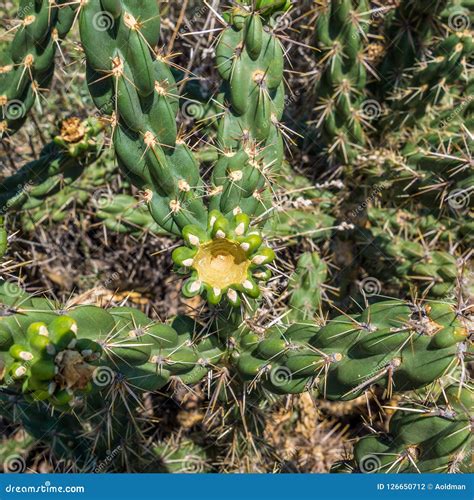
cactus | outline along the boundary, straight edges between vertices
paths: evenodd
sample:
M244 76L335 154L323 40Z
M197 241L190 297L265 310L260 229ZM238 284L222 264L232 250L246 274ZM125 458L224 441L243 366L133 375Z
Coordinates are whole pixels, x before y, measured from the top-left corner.
M48 88L53 76L56 50L60 42L67 34L73 23L77 6L65 0L60 0L53 2L46 0L21 0L19 8L20 22L16 28L14 37L7 51L3 53L0 62L0 136L14 134L23 124L29 111L35 102L38 96Z
M334 466L334 472L350 471L368 473L458 473L471 471L471 451L472 443L471 420L473 401L472 388L451 385L445 389L436 402L421 402L417 404L405 405L398 409L390 419L388 434L373 435L367 436L358 441L354 450L353 462L339 463Z
M97 200L97 210L96 215L99 220L103 221L103 225L112 232L127 234L138 237L145 233L161 236L169 234L161 228L153 219L148 209L131 196L126 194L121 194L112 196L105 195Z
M437 19L449 3L449 0L432 0L428 1L416 0L401 0L400 4L388 14L388 18L385 27L384 37L386 46L384 60L379 71L384 75L384 82L380 87L382 97L387 92L400 85L405 71L413 67L420 58L432 40L434 35L438 33Z
M398 392L415 390L427 386L456 368L458 364L463 362L468 343L470 319L454 306L448 303L428 303L420 305L393 300L372 304L361 314L334 318L321 328L307 324L294 324L284 331L276 327L267 332L264 339L251 332L244 335L241 340L242 352L237 361L237 370L250 387L261 384L271 392L287 394L302 392L315 387L322 396L331 400L348 400L356 398L374 384L382 386L389 397L394 389Z
M8 239L6 230L4 224L4 218L0 216L0 260L6 252L7 251L8 243Z
M227 335L223 332L213 335L189 318L179 317L169 326L153 322L141 313L126 307L103 309L92 306L78 306L66 310L44 299L29 296L10 284L0 290L5 314L1 324L3 386L11 393L17 392L22 398L6 405L4 411L19 414L27 431L42 438L61 428L61 436L56 435L53 442L56 455L67 457L71 452L65 441L76 440L75 450L77 463L87 462L91 423L114 437L95 440L95 457L103 457L106 450L119 445L132 429L119 423L127 421L127 408L117 402L105 412L113 411L117 423L106 432L108 417L99 418L97 412L111 396L110 387L124 395L164 390L171 379L191 386L207 377L209 372L220 365L231 371L232 398L241 390L259 393L289 394L309 391L332 400L352 400L376 384L385 388L385 397L389 398L394 390L400 392L424 389L451 375L464 383L466 375L462 368L467 353L471 319L459 308L447 303L410 304L400 301L390 301L373 304L360 315L335 317L322 327L310 322L296 323L288 328L274 327L265 332L264 337L245 328ZM81 413L83 422L90 420L87 440L68 415L71 410ZM46 420L42 416L47 407L57 408ZM439 464L430 464L426 469L434 471ZM27 413L22 404L30 405Z
M38 225L46 223L57 224L64 222L69 217L78 213L78 209L83 209L87 207L94 193L94 189L102 190L108 184L116 170L115 166L102 157L93 164L89 164L81 176L71 184L67 185L55 194L50 194L45 198L35 199L30 196L30 200L22 208L20 215L20 219L22 230L28 233L34 232Z
M317 7L318 15L315 28L316 43L321 50L320 62L321 68L317 89L318 105L316 109L319 114L317 125L320 129L329 154L336 157L342 162L347 163L353 160L367 140L364 130L364 119L362 107L367 76L364 48L366 35L369 27L370 6L366 0L357 1L349 0L328 1L324 0Z
M169 233L180 235L183 228L191 223L205 228L207 220L207 210L202 200L204 190L197 163L183 139L178 136L176 123L179 101L177 88L168 60L154 49L160 29L160 12L157 4L138 0L131 2L111 2L104 0L100 2L88 2L80 10L80 27L81 39L86 56L89 88L95 104L103 114L111 116L114 124L114 145L119 164L126 177L140 189L146 189L150 210L156 222ZM107 29L98 30L95 21L101 15L108 24Z
M341 400L355 399L374 383L384 387L388 396L394 387L398 392L423 388L451 372L463 361L469 340L471 318L468 313L448 302L428 302L421 304L392 300L372 304L360 315L342 316L330 320L322 327L310 321L301 321L285 329L274 327L266 331L263 338L246 327L231 331L235 351L229 359L241 377L255 387L259 385L275 393L298 393L315 387L325 398ZM219 364L228 333L218 327L217 334L200 338L200 326L188 318L178 316L171 326L154 323L141 313L128 308L99 309L93 306L78 306L58 315L61 309L46 300L29 296L9 284L2 292L2 302L11 314L2 321L2 349L5 368L4 379L18 385L26 395L36 394L35 383L57 381L51 394L40 394L54 403L56 391L69 381L69 402L92 384L94 369L106 368L143 391L161 389L173 374L187 384L193 384L205 377L211 366ZM84 365L84 378L71 380L66 378L69 359L78 357ZM279 378L280 371L287 377L283 384Z
M177 107L177 88L165 58L150 50L154 41L151 37L159 26L159 11L157 6L143 12L138 1L135 10L120 3L110 11L103 5L113 19L114 30L118 30L117 41L112 29L101 32L94 31L92 20L101 7L88 4L81 12L81 36L88 61L90 90L97 106L110 113L115 109L109 103L115 102L117 123L114 138L117 156L127 176L140 188L146 188L151 213L158 224L170 233L185 236L192 231L204 234L213 230L208 224L218 209L228 219L219 218L219 224L232 226L234 217L238 222L231 230L243 223L246 233L251 217L266 209L262 203L265 180L263 172L282 162L283 146L277 123L283 112L283 55L279 40L264 31L260 15L237 6L227 14L231 26L224 31L217 50L218 68L223 79L233 79L223 97L231 102L229 113L225 113L218 127L218 142L224 152L214 168L209 212L203 201L204 189L197 164L191 152L177 136L175 122ZM267 264L273 257L267 249L262 264L247 263L249 257L260 260L264 255L256 255L261 239L255 236L258 241L242 252L244 275L215 285L197 279L198 269L183 288L185 295L199 294L205 289L209 302L216 305L225 293L233 305L240 304L240 295L245 294L255 298L260 294L253 276L254 267ZM196 249L181 250L174 255L179 266L196 254ZM229 248L219 251L219 257L231 255L236 243L231 239ZM233 44L238 39L242 52L235 57ZM135 45L142 47L140 58L136 57ZM262 6L262 16L274 11ZM96 49L97 42L104 48L100 54ZM138 117L135 109L144 109ZM258 279L268 279L268 272ZM136 81L139 74L143 81ZM211 245L213 252L218 247Z
M289 289L291 296L289 303L290 312L287 318L290 320L312 320L319 312L322 304L323 296L322 284L327 280L328 274L328 269L326 264L316 252L310 253L308 252L301 255L298 260L296 270L289 283Z
M445 38L434 48L430 59L419 64L410 75L409 79L404 87L399 87L396 92L391 98L391 110L387 120L387 127L394 127L418 125L425 115L428 107L439 104L446 95L453 92L456 86L467 72L467 62L473 53L473 46L472 33L467 31L453 33Z
M91 306L80 306L64 312L46 299L30 297L10 284L3 288L2 303L14 313L1 322L2 379L5 385L13 389L17 388L27 400L48 402L59 409L66 409L89 392L99 392L115 380L128 384L136 390L155 391L166 385L171 376L177 376L185 383L196 383L207 373L209 364L216 362L223 354L212 338L199 340L196 335L194 322L186 318L178 316L172 327L154 322L138 311L125 307L106 310Z
M400 0L383 20L366 0L318 0L309 15L307 2L293 3L287 0L237 0L217 13L222 29L206 24L204 30L216 33L216 95L203 95L179 64L192 67L181 53L177 61L157 48L161 34L175 29L170 45L187 46L177 34L184 15L161 26L159 2L140 0L97 0L80 2L78 14L88 87L101 119L70 120L37 159L0 181L0 257L6 252L5 214L12 235L21 223L25 234L44 220L64 221L73 206L88 210L78 216L112 232L131 235L138 246L151 233L162 246L173 244L172 260L187 301L180 303L171 287L166 321L125 306L119 293L105 306L92 305L91 291L65 303L27 292L12 283L17 268L25 266L20 244L10 254L21 261L8 266L8 280L0 283L0 416L13 426L21 425L31 441L47 442L56 470L105 472L120 471L201 472L253 470L289 470L299 468L267 439L272 408L284 405L291 418L280 429L290 433L296 424L292 395L305 394L306 403L320 399L314 410L323 419L330 407L333 418L319 430L334 435L367 406L371 432L383 428L383 400L395 413L385 434L364 436L354 447L354 457L334 464L333 472L367 472L367 456L376 458L376 470L383 472L455 472L467 470L470 398L468 363L472 355L472 306L462 295L473 285L467 267L472 239L471 79L466 70L472 50L472 33L452 27L452 14L470 15L466 0ZM34 18L25 15L8 52L15 63L0 74L0 96L5 83L10 93L3 95L2 132L13 133L25 120L7 117L7 103L18 98L31 107L39 85L48 86L52 75L56 32L68 31L76 8L60 1L53 5L34 0ZM302 80L306 90L317 81L317 154L332 168L315 172L313 147L299 151L291 140L292 167L284 161L284 144L290 130L284 108L295 110L306 95L285 96L284 55L296 66L287 74L290 84ZM367 273L383 281L382 293L399 297L390 299L369 295L326 297L329 267L333 284L350 286ZM284 52L280 24L295 8L297 21L308 20L310 34ZM101 134L106 123L111 124L113 149L120 171L117 182L115 164L102 151ZM383 119L370 125L365 100L377 97ZM386 61L378 63L371 42L386 36ZM185 99L197 100L196 122L191 125ZM21 150L12 138L6 147L13 163ZM188 423L182 418L190 399L198 409ZM317 67L303 68L298 56L317 59ZM281 248L276 279L271 280L277 244ZM189 133L177 121L179 109L186 125L197 126ZM179 8L170 2L162 11L171 15ZM299 126L309 116L304 111L293 121ZM167 265L158 271L170 283ZM192 316L180 314L183 306L192 310ZM316 57L308 42L319 46ZM34 57L42 51L41 68ZM343 404L344 416L335 417Z
M157 456L160 461L157 472L168 473L203 473L210 472L210 468L207 455L205 450L191 440L183 439L171 439L153 446L153 451Z
M28 163L12 175L0 183L0 212L4 214L13 210L32 210L44 204L45 200L62 191L65 187L69 186L81 176L87 164L91 163L99 157L102 147L97 137L103 129L103 125L99 120L89 119L82 124L78 118L71 118L63 122L61 133L41 151L38 159Z
M210 209L219 211L226 215L242 212L251 217L263 213L271 207L268 189L273 173L279 171L283 160L283 145L281 120L283 112L285 92L283 80L284 61L282 48L278 38L272 31L272 14L288 8L288 2L258 2L250 7L251 2L240 2L244 5L237 5L223 14L228 25L220 36L216 50L218 71L224 82L223 87L216 99L222 108L217 125L217 148L222 152L213 170Z
M456 100L456 112L451 109L443 110L436 119L429 119L423 128L405 133L402 139L398 133L388 136L389 147L365 153L358 158L358 169L368 185L379 183L380 179L388 179L383 185L384 189L380 193L383 203L388 207L399 207L410 196L409 211L419 214L425 220L425 214L430 213L434 215L426 229L433 228L437 225L436 220L445 220L456 218L459 228L469 221L468 213L473 206L472 188L473 178L470 166L471 160L472 139L465 130L471 126L472 118L469 109L469 99L462 97Z
M367 211L368 219L366 228L360 228L357 232L357 237L362 248L363 264L372 277L379 278L390 284L409 290L417 285L428 296L441 298L447 296L454 291L461 266L462 258L454 253L448 240L445 248L441 246L438 239L442 239L446 229L442 226L435 232L436 220L429 216L426 220L419 219L418 224L414 224L414 217L409 213L399 210L378 209L371 207ZM424 236L422 230L427 233Z
M339 201L339 196L331 191L335 190L340 191L344 185L339 181L331 181L316 185L312 184L306 177L297 173L284 163L277 182L278 188L275 194L276 201L269 224L272 228L268 231L275 239L285 241L287 245L297 242L304 238L320 242L328 239L334 229L345 229L338 226L334 213Z
M25 472L26 466L25 455L26 457L35 444L35 439L30 435L22 431L18 431L12 437L3 436L0 442L0 465L1 463L3 473L20 473Z

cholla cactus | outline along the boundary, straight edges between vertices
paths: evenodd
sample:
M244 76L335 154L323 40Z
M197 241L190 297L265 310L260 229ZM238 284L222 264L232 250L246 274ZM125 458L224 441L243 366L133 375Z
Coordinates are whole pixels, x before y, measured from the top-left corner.
M315 34L317 46L322 50L320 59L321 71L317 88L319 118L317 123L320 128L330 154L346 164L355 158L360 147L366 143L366 138L363 125L364 118L361 106L365 98L364 94L367 77L367 65L365 51L365 41L370 19L370 7L368 2L364 0L353 1L349 0L327 1L318 2Z
M125 307L112 308L107 310L92 306L80 306L63 311L47 300L29 296L11 284L3 284L0 290L2 305L10 313L0 324L0 341L1 379L4 385L23 394L30 401L47 401L58 408L66 410L87 394L100 392L116 381L140 391L156 391L166 385L172 376L180 377L184 383L193 384L202 379L207 373L211 365L218 362L223 352L212 338L199 340L196 336L196 326L190 318L177 317L172 327L154 322L138 311Z
M433 217L419 218L416 225L414 218L409 212L400 210L378 209L374 207L370 207L367 212L367 221L366 228L359 228L357 232L358 241L362 249L363 265L372 277L382 279L389 287L393 285L408 290L418 287L427 296L444 298L454 291L462 268L462 256L456 253L448 240L441 246L439 240L443 238L446 228L439 224Z
M210 208L219 210L225 215L244 211L250 217L265 212L271 205L268 190L273 173L279 171L283 158L283 144L281 120L283 114L285 93L283 78L284 62L283 50L279 39L272 31L272 13L281 12L288 8L287 2L258 2L251 8L248 2L241 2L223 15L228 24L220 36L216 50L218 72L225 82L217 99L223 110L219 117L217 127L217 140L220 157L213 170Z
M414 66L431 42L434 35L439 33L438 17L450 2L449 0L435 0L431 1L415 0L401 0L396 8L391 10L388 14L384 32L386 51L380 70L384 77L384 81L381 86L382 95L400 84L406 71Z
M71 27L75 17L76 5L65 0L54 2L47 0L21 0L19 10L20 23L15 29L15 35L9 47L0 60L0 136L13 134L21 127L37 97L49 87L54 71L54 60L57 48L60 42L67 34Z
M208 220L214 220L203 201L204 189L197 164L191 152L178 137L175 122L178 100L176 85L166 59L154 50L154 35L159 29L159 7L148 5L145 11L140 1L131 6L119 2L112 6L107 3L100 6L87 3L81 11L81 35L88 62L90 90L97 106L107 113L113 113L116 127L114 141L118 158L127 175L138 187L147 189L146 197L153 217L166 231L183 236L192 245L187 236L191 231L203 233L214 230L208 227ZM238 238L246 236L251 217L265 210L265 173L282 162L283 144L278 126L283 110L283 53L279 40L264 30L260 14L267 17L281 2L253 12L244 7L236 7L226 14L230 24L221 37L217 51L218 70L225 80L231 80L222 97L232 105L221 119L218 128L218 140L223 153L213 171L210 210L218 209L228 219L219 218L218 224L221 232L237 218L236 231L242 223L246 230ZM239 305L242 292L254 298L260 294L254 278L254 270L258 279L267 280L269 276L258 268L273 259L268 249L261 256L258 252L261 241L249 243L249 248L238 247L239 255L235 254L232 234L229 248L223 248L224 241L205 247L213 252L219 250L217 260L211 254L212 263L223 259L232 266L227 271L233 272L234 267L227 257L232 256L242 274L219 282L198 278L199 270L184 288L185 295L198 294L205 289L209 302L216 305L225 294L233 305ZM111 25L108 30L98 32L94 27L93 18L104 13L110 15ZM174 256L179 265L185 265L198 251L190 249L185 258Z
M446 95L454 94L455 85L461 79L467 77L468 73L467 65L468 59L473 53L473 46L472 33L466 30L451 34L441 41L432 51L431 57L426 61L419 63L404 86L399 87L392 98L390 114L387 118L388 127L394 127L419 125L420 121L424 118L428 106L439 104Z
M334 466L334 472L393 473L450 473L471 472L472 422L473 394L471 388L452 385L446 388L435 403L422 401L399 407L390 420L388 434L366 436L357 443L354 450L353 462L339 463Z
M111 116L114 127L114 144L119 163L125 175L141 189L147 189L147 200L154 219L168 232L179 235L186 225L193 224L205 227L207 219L207 210L202 199L204 192L198 165L183 139L178 136L176 121L178 109L178 90L168 60L155 49L160 28L160 12L157 3L138 0L127 3L123 1L111 2L105 0L101 2L88 2L82 6L80 14L80 26L81 38L87 61L89 89L96 105L102 113ZM104 29L98 29L96 20L102 16L107 24Z
M97 200L97 210L96 215L99 220L103 221L103 226L112 232L127 234L137 237L147 233L155 235L169 235L154 220L146 206L138 201L132 196L126 194L112 195L105 194Z
M46 197L34 198L30 194L30 199L22 206L20 216L22 229L26 232L34 232L39 224L45 224L55 225L63 222L73 215L77 215L81 213L78 209L84 209L90 201L93 194L92 189L104 189L113 177L116 171L115 166L101 157L99 160L92 164L87 165L83 174L75 181L72 184L66 185L56 193L48 193ZM84 162L89 159L91 161L96 157L92 155L81 160ZM100 218L98 212L96 215Z
M472 318L467 317L453 305L446 303L428 303L420 305L394 301L384 301L372 305L359 315L336 317L320 328L306 324L295 324L285 330L273 328L262 338L252 332L243 335L241 341L241 352L237 362L237 370L251 387L261 383L269 391L282 394L298 393L315 387L323 397L333 400L349 400L358 397L374 384L382 386L389 397L393 391L408 391L425 387L456 368L463 361L469 340Z
M82 123L78 118L71 118L63 122L61 133L41 151L38 159L28 163L0 183L0 213L6 213L10 211L30 210L35 209L44 204L47 199L57 194L77 180L83 173L86 166L99 158L103 146L98 138L103 129L103 124L100 120L90 119Z
M301 255L298 260L296 270L289 283L289 292L292 294L289 302L290 312L287 319L294 320L311 320L318 315L322 304L323 294L322 286L328 277L328 269L327 265L316 252L312 253L307 252Z
M105 229L139 238L145 234L185 240L173 246L172 261L184 281L185 307L193 308L193 317L177 315L162 323L130 307L88 305L90 294L64 304L29 294L7 281L0 285L0 417L21 424L31 438L49 442L52 456L73 471L137 470L188 472L249 470L249 456L259 460L258 470L288 468L264 438L273 401L288 405L292 395L305 393L307 400L329 400L353 409L376 403L379 410L370 427L377 430L384 409L379 401L400 405L390 423L389 436L368 436L355 445L354 459L337 464L333 471L366 471L366 454L377 457L377 471L455 471L466 469L470 399L468 389L473 321L471 304L461 296L469 286L459 276L472 235L470 187L472 183L470 79L465 73L473 36L445 21L465 1L397 2L386 23L366 0L316 1L315 32L320 51L318 70L299 77L317 74L319 130L328 158L345 165L330 177L307 179L313 152L293 156L298 175L284 162L285 121L284 53L280 28L291 7L289 0L237 0L216 16L223 27L218 36L216 54L221 86L202 111L207 127L198 131L194 142L176 123L182 88L191 85L187 76L159 47L160 3L146 0L92 0L79 2L80 34L86 60L88 88L103 120L67 121L61 134L31 163L0 183L2 214L30 229L45 218L61 222L71 203L96 202L80 221L98 220ZM29 104L38 78L50 82L54 36L62 11L51 5L47 22L45 2L34 0L35 19L24 17L11 50L39 51L38 40L46 42L43 73L25 52L0 79L0 87L14 77L21 80L18 89ZM363 293L364 309L351 296L334 297L334 314L323 302L329 265L337 285L373 271L400 298L409 290L415 300L383 299ZM384 33L397 51L413 37L413 47L393 66L401 70L399 80L371 58L370 39ZM109 181L115 166L103 156L99 137L105 122L111 123L115 153L125 180L122 195L113 194ZM292 254L300 256L294 276L283 274L293 263L279 259L284 268L268 287L275 257L270 242L298 246ZM400 124L394 131L366 123L365 97L376 97L387 116L381 125ZM190 400L199 410L187 422L161 405L166 397L179 404ZM0 257L6 250L6 234L0 216ZM362 234L374 244L355 255ZM22 120L8 120L2 131L16 131ZM466 203L452 202L459 190L468 194ZM304 2L296 6L298 19L306 19ZM350 219L341 219L353 204L359 204ZM65 14L73 15L74 7L61 3ZM109 195L92 193L106 184ZM124 294L113 294L112 304L123 300ZM321 417L331 403L321 402ZM386 46L388 62L395 55ZM278 285L289 280L287 292ZM441 393L435 408L430 403ZM408 30L400 32L402 19Z
M157 444L153 446L153 451L159 459L158 472L167 473L177 473L181 474L198 473L203 473L210 472L211 468L209 464L209 458L204 449L189 439L185 439L179 437L173 438Z

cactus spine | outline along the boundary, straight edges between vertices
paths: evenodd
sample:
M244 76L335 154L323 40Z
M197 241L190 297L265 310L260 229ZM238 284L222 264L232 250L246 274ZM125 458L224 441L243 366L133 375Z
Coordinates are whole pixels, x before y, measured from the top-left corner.
M179 235L184 227L189 224L207 227L207 211L202 199L204 191L198 165L183 139L178 136L176 121L178 109L178 94L177 87L168 62L156 49L160 27L160 13L158 4L141 0L112 2L103 0L99 2L88 1L81 7L80 20L81 38L86 56L89 88L95 103L101 112L112 117L115 149L119 163L126 177L141 189L146 189L150 210L156 222L168 232ZM107 23L106 29L98 29L96 21L102 15Z
M224 13L224 18L228 24L220 36L216 50L218 71L224 82L217 100L222 108L218 121L217 146L221 154L214 168L212 177L213 185L210 208L220 210L224 215L244 213L251 217L261 214L271 207L268 189L274 173L279 171L283 160L284 148L280 122L283 113L285 92L283 79L284 61L283 50L279 39L272 31L272 14L285 8L285 2L273 2L265 6L249 6L250 2L240 2L244 5L237 5Z
M191 248L175 252L175 263L185 267L197 253L196 241L191 241L187 236L197 238L198 247L211 234L217 240L205 248L211 252L203 258L206 263L229 262L232 268L225 270L239 274L241 263L245 268L243 275L224 282L203 281L197 268L184 289L186 295L206 292L209 302L216 305L225 294L233 305L241 304L239 294L245 293L253 297L259 296L259 287L247 270L267 264L274 258L269 249L254 255L261 244L261 237L255 234L251 244L227 238L226 227L237 232L235 236L240 239L247 236L251 217L261 212L261 190L266 182L262 172L282 160L283 144L277 126L283 110L283 52L278 40L264 30L260 15L239 7L227 14L231 26L224 31L217 50L218 68L225 80L232 79L222 97L231 101L231 107L219 124L218 140L224 152L214 169L209 216L203 199L205 192L198 165L189 149L177 136L175 121L178 103L177 88L166 59L153 51L159 24L159 7L149 5L143 10L142 2L120 3L112 7L102 1L102 7L88 2L81 12L81 34L88 62L90 90L97 106L109 113L115 113L116 127L114 141L118 158L127 176L139 187L147 189L150 209L155 220L168 232L184 236ZM97 32L92 20L101 13L101 8L112 17L110 30ZM268 279L268 274L257 270L263 280ZM234 47L241 46L241 53L234 55ZM244 233L239 234L241 225L245 226ZM267 14L272 10L266 7L262 11ZM237 45L228 45L238 39ZM103 49L97 52L97 43Z
M8 239L6 230L4 224L4 220L3 216L0 216L0 260L6 252L7 251L8 243Z
M71 118L63 122L61 133L41 151L38 159L28 163L12 175L0 183L0 212L5 214L10 211L31 210L40 207L48 199L59 193L82 175L87 164L94 162L100 155L102 147L98 137L104 128L100 120L90 119L82 123L78 118Z
M421 401L415 405L404 405L394 413L390 420L389 432L385 434L365 436L356 444L353 462L337 463L333 468L335 473L348 471L368 473L469 473L471 469L471 450L472 442L471 419L473 404L472 388L450 385L435 403Z
M39 95L49 87L53 76L54 68L54 60L58 44L68 33L74 20L76 7L73 3L63 0L52 2L45 0L21 0L19 10L20 21L11 44L0 60L0 136L14 134L23 124L29 111Z
M364 93L367 77L367 71L364 51L366 34L369 27L370 8L367 1L340 0L331 1L323 0L317 7L318 14L315 31L317 45L321 50L320 64L321 72L317 88L319 118L318 123L329 153L345 163L352 161L366 141L363 125L364 116L361 107L364 100Z

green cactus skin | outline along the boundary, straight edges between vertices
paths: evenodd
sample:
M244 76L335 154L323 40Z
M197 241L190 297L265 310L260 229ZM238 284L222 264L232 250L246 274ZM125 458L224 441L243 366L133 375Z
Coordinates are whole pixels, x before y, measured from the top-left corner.
M404 131L403 138L396 133L387 137L388 147L380 150L370 151L360 155L357 161L359 170L366 180L366 184L378 183L382 180L391 180L390 189L386 189L381 192L382 198L392 204L394 200L398 205L410 195L412 212L422 208L444 217L456 212L460 214L474 207L474 198L471 194L474 181L474 175L471 167L472 159L473 140L467 132L473 125L472 114L468 108L469 100L463 97L456 100L454 105L443 111L435 118L426 119L427 124L418 130Z
M412 405L405 405L394 413L390 421L388 434L372 435L360 439L355 446L353 461L335 465L333 472L392 473L471 473L472 431L473 392L471 388L452 385L445 390L435 403Z
M21 0L19 8L20 22L8 51L4 53L0 63L0 138L5 134L12 135L22 126L39 93L48 88L51 82L54 71L54 60L57 48L61 40L65 38L74 21L77 4L64 0L53 2L46 0Z
M438 32L439 28L437 22L439 16L451 1L445 0L402 0L397 8L388 13L384 36L387 49L384 59L379 71L384 77L380 87L384 92L388 92L399 86L405 71L413 67Z
M283 79L284 61L283 51L280 41L272 31L272 18L267 16L277 11L284 12L286 2L259 2L252 11L248 1L244 3L248 5L236 6L223 14L228 25L220 36L216 47L217 69L224 82L217 99L221 109L217 124L217 146L221 154L213 169L210 210L220 210L225 216L242 212L251 217L262 214L272 206L269 190L274 172L278 172L283 161L284 147L280 124L284 107L285 92Z
M120 167L129 180L141 189L147 189L150 210L156 222L168 232L179 235L186 225L193 224L204 227L207 222L207 211L202 199L204 191L198 165L189 149L177 133L176 118L179 105L179 98L176 84L167 60L155 51L160 29L160 12L157 3L143 0L132 0L115 2L103 1L85 1L80 14L80 30L83 47L86 55L89 89L96 105L102 113L112 116L115 123L114 144ZM97 29L97 20L104 15L108 24L106 29Z
M468 61L472 58L473 51L472 32L468 29L473 19L470 1L456 0L440 0L425 2L414 0L403 0L400 5L388 14L385 31L386 51L383 62L378 69L383 76L383 82L374 89L381 101L385 99L389 109L382 121L382 129L387 132L405 127L421 128L426 122L426 117L436 119L434 130L442 124L439 114L441 105L449 105L460 89L466 89L469 85ZM436 105L436 114L431 113ZM468 92L467 97L473 94Z
M445 38L433 49L431 58L426 62L421 63L414 69L405 85L399 87L391 98L391 109L389 115L385 121L387 129L392 130L397 128L417 125L425 117L428 106L438 105L455 87L467 74L467 61L472 57L474 48L472 32L467 30L454 33Z
M346 164L355 159L362 146L366 143L361 106L365 98L364 94L367 77L367 72L364 59L365 38L369 27L370 15L370 7L368 2L364 0L357 1L347 0L330 1L325 0L317 6L318 15L315 28L316 43L321 50L320 63L322 67L316 90L319 102L317 109L319 116L317 124L328 150L329 155Z
M33 210L45 204L46 200L62 192L82 175L87 164L94 162L101 154L102 146L98 137L103 129L103 125L99 120L89 119L82 123L75 117L64 122L61 134L55 137L53 141L44 147L40 154L38 159L28 163L11 176L0 182L0 213L6 213L13 211L24 211Z
M446 229L438 224L434 217L420 218L416 221L410 213L394 209L379 209L370 207L367 212L367 228L358 228L357 235L358 242L361 247L362 265L372 277L381 279L388 284L408 290L417 288L423 291L423 295L435 298L444 298L454 291L459 273L461 258L446 250L438 243L435 250L430 246L428 237L420 239L420 231L424 230L433 237L437 234L436 225L440 234L444 233Z
M275 255L272 249L263 245L263 239L260 232L251 228L249 217L245 214L238 214L230 220L216 210L210 212L208 225L205 231L196 226L186 226L183 230L183 237L187 245L176 249L172 253L173 262L182 269L184 273L191 272L191 276L185 283L183 287L184 296L191 297L203 294L211 305L218 305L224 297L231 305L237 307L241 305L243 296L254 299L260 296L259 280L265 282L271 277L271 273L267 266L274 260Z
M6 230L4 226L4 219L1 215L0 218L0 259L3 257L7 250L8 246L8 239Z
M109 230L114 233L127 234L138 237L146 233L152 234L156 236L166 236L169 234L161 228L153 219L147 207L142 204L133 197L126 194L119 194L112 197L106 195L97 201L97 210L96 214L97 218L103 221L103 225Z
M180 474L199 473L206 473L212 471L209 462L209 458L205 450L200 446L188 439L171 439L157 444L153 446L153 452L158 458L159 464L155 472L164 473L176 473Z
M454 305L447 302L427 302L421 305L397 300L374 303L359 315L343 315L330 320L323 326L301 320L289 327L273 327L258 335L246 327L235 328L227 322L227 330L216 325L216 335L200 336L201 327L189 318L179 317L169 326L153 322L141 313L126 307L105 310L91 306L80 306L58 316L59 310L47 300L29 296L9 284L0 289L4 310L11 311L1 321L0 349L3 355L3 377L15 383L19 390L30 397L42 397L56 405L56 392L62 390L58 373L64 374L63 356L81 359L86 366L80 386L71 384L68 402L82 395L84 391L92 389L92 395L103 388L97 386L101 368L114 379L118 377L140 391L156 391L165 386L173 376L189 386L201 381L212 367L223 363L233 370L250 389L260 387L276 394L291 394L316 389L322 397L332 400L352 400L374 385L383 386L387 397L395 390L401 392L420 389L453 372L463 360L468 348L472 319ZM38 382L57 381L51 395L46 390L46 385ZM99 376L93 377L91 367L97 368Z
M0 442L0 469L5 473L20 473L24 472L26 462L25 459L29 452L35 445L35 439L30 435L24 431L20 431L12 436L3 436Z
M291 8L291 0L258 0L254 1L250 0L238 0L238 4L239 3L244 6L253 7L260 15L265 16L270 16L276 14L283 13L287 11Z
M112 384L127 384L135 391L157 391L166 385L172 377L178 377L184 384L195 384L207 374L209 367L220 359L222 351L213 338L199 339L196 335L196 324L189 318L177 317L171 326L154 322L138 311L127 307L119 307L106 310L92 306L80 306L63 312L47 300L27 295L10 283L1 285L0 291L3 307L9 309L12 313L2 318L0 329L0 366L3 385L21 394L28 401L44 401L65 412L87 395L95 395L108 390Z
M298 243L303 237L318 242L326 241L331 237L332 231L337 225L334 212L340 199L337 193L332 193L332 187L341 190L343 186L339 181L325 183L321 185L315 186L304 176L296 172L284 161L278 181L279 190L275 192L279 203L275 205L268 229L268 235L277 240L284 240L287 245Z
M59 224L67 220L73 214L77 213L74 209L82 209L87 206L90 201L94 189L104 189L116 173L115 165L101 157L99 160L92 164L88 164L83 174L76 181L71 184L66 186L55 194L39 199L32 199L26 204L22 208L20 215L20 221L22 229L27 233L31 233L35 231L40 224L46 226ZM91 156L90 158L91 162L95 158ZM98 201L105 203L102 198ZM107 203L111 199L107 197Z
M210 371L220 366L229 371L236 391L257 391L253 393L293 394L310 390L331 400L349 400L357 397L373 385L385 387L385 397L390 397L393 390L400 392L436 387L440 377L464 375L458 369L468 351L468 337L472 329L472 320L454 305L438 302L415 305L400 301L388 301L374 304L358 315L336 317L322 326L302 321L287 328L273 327L262 333L233 329L229 335L223 330L214 335L187 317L176 317L171 326L154 322L138 311L125 307L103 309L92 306L80 306L64 311L48 300L29 295L10 284L0 286L2 317L0 324L0 362L1 384L9 396L0 391L3 415L19 415L27 432L41 440L51 435L54 454L69 457L74 442L74 453L82 459L90 456L90 444L94 441L94 457L103 457L112 446L119 446L134 430L128 424L126 395L160 391L172 380L191 386L207 378ZM424 470L436 471L448 462L452 465L454 449L460 441L449 438L447 431L446 453L437 460L422 465ZM411 430L411 422L391 430L392 435ZM71 410L90 427L88 432L72 417ZM106 402L117 390L122 396L109 407ZM378 453L380 447L367 439L368 448ZM113 428L109 427L107 414L113 418ZM158 446L155 452L160 456L164 450ZM90 428L94 429L95 437L90 436Z
M299 320L311 320L319 313L322 303L322 284L328 279L328 270L327 265L316 252L310 253L308 252L301 255L298 260L296 270L289 283L289 289L291 296L289 303L290 312L287 317L290 320L298 321Z
M253 332L243 336L240 342L241 352L236 361L237 370L250 386L261 385L271 392L283 394L299 393L315 387L322 397L332 400L351 400L361 395L374 384L384 387L386 396L390 396L393 390L400 392L414 390L427 386L456 368L467 349L471 318L465 317L452 304L439 302L417 305L395 300L373 304L360 314L350 316L342 315L331 320L324 326L319 328L309 323L296 323L284 331L276 327L267 332L263 338Z

